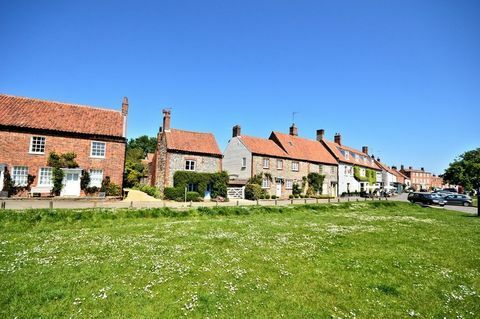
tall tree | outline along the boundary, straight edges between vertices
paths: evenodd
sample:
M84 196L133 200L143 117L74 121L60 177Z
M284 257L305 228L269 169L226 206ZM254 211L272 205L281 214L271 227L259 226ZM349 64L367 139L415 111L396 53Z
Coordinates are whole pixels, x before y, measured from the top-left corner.
M465 152L456 159L449 166L446 170L443 177L446 182L463 186L468 192L474 189L478 190L480 187L480 148Z
M157 139L154 137L149 137L145 135L132 139L130 139L127 146L124 181L126 187L132 187L140 183L141 178L145 176L148 172L147 167L141 162L145 157L147 153L151 153L155 152L157 143Z
M130 149L140 148L141 149L146 153L151 153L155 152L157 144L157 138L155 137L150 137L146 135L144 135L134 139L130 139L127 146L127 152L129 148Z

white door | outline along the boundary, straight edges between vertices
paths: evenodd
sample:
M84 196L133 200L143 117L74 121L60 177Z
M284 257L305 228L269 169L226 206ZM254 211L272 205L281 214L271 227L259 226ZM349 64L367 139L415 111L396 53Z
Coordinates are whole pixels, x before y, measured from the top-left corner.
M276 183L276 195L277 197L281 197L282 189L282 184L281 180L278 180Z
M1 169L0 174L0 193L3 189L4 183L4 171L5 170Z
M63 186L61 194L61 196L80 196L80 173L78 172L73 172L65 171L65 174L63 180Z

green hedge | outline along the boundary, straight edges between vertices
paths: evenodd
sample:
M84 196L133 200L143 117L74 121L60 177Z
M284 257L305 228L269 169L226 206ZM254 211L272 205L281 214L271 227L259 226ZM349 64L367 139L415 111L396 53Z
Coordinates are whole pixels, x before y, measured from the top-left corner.
M264 198L266 196L266 192L260 185L256 184L247 184L245 187L245 198L249 200L256 200Z
M143 192L147 194L156 198L160 198L160 194L161 196L159 189L153 186L145 185L137 185L133 187L134 190L138 190Z
M184 199L185 193L185 189L183 188L168 187L164 189L164 198L170 200L183 201Z
M174 187L184 189L189 185L187 184L193 184L197 185L197 190L200 196L203 198L208 185L211 184L211 198L223 197L226 198L227 196L227 192L228 176L227 172L211 173L204 173L184 171L177 171L174 175Z

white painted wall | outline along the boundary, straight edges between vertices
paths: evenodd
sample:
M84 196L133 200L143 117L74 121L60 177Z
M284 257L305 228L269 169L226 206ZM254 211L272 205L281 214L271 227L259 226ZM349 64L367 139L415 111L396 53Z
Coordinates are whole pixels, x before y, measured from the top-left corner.
M251 176L252 158L252 154L243 144L238 137L233 137L229 142L224 152L223 165L223 170L227 171L230 176L234 175L236 179L249 179ZM246 157L246 167L242 168L242 158Z
M346 164L344 163L340 163L339 166L338 171L338 175L339 195L343 195L341 194L348 191L346 190L349 189L350 193L357 191L360 192L360 184L354 177L354 172L353 165Z

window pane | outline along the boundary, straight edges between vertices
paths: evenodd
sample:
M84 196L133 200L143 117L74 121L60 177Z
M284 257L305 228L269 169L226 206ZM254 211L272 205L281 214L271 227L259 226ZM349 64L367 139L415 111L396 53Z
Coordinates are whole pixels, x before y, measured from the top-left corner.
M105 157L105 151L106 143L104 142L97 142L93 141L91 145L91 156L98 157Z
M42 137L34 136L31 138L30 151L32 153L44 153L45 149L45 137Z
M12 178L15 185L16 186L27 186L28 178L28 167L20 166L14 166L12 174Z
M39 175L39 185L52 185L52 168L48 168L42 167L44 168L40 168Z
M100 188L103 178L103 170L90 170L90 182L89 186L92 187L96 187Z

